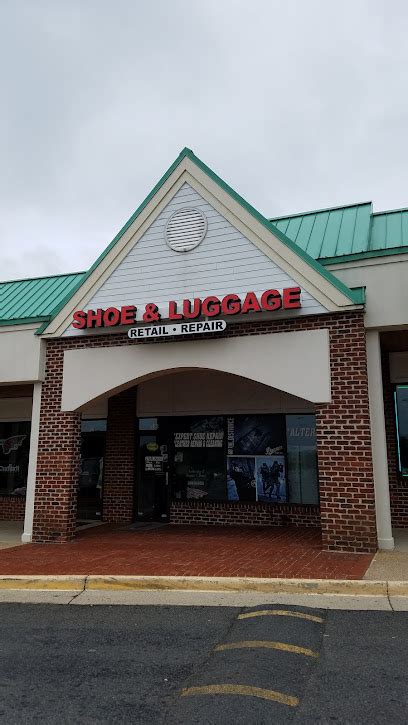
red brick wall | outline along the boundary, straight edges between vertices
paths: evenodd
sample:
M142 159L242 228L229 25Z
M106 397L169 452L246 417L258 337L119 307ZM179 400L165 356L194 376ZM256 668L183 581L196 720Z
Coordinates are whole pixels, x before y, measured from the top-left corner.
M104 467L103 502L103 520L109 522L129 522L133 521L134 469L136 398L136 388L131 388L109 399Z
M0 496L0 521L24 520L25 514L25 497L21 496Z
M332 403L317 406L316 415L323 546L327 549L353 551L374 551L376 547L376 532L367 382L364 316L362 310L343 313L273 321L261 321L244 324L230 324L221 337L242 336L324 328L329 330L330 340L332 388ZM75 509L79 431L78 415L59 413L61 391L63 351L67 349L130 345L126 333L90 337L66 338L47 342L47 371L43 394L38 481L40 485L36 496L35 529L36 540L63 540L72 535ZM163 344L163 339L155 341L141 340L130 344ZM307 374L299 360L299 375ZM185 343L193 342L194 336L187 336Z
M80 417L77 413L61 413L61 401L63 370L63 358L64 344L58 340L47 342L45 379L42 387L35 499L33 529L33 542L63 542L71 539L75 532L80 446Z
M320 527L320 511L318 506L304 506L291 504L285 505L277 505L242 503L211 503L180 501L172 501L170 512L170 523L175 524L201 524L246 525L263 526L267 525L278 526L290 525L316 527Z
M390 381L389 358L389 353L384 351L382 355L383 389L387 451L390 495L391 517L393 527L408 528L408 481L400 476L398 470L396 430L396 426L394 402L394 386Z
M376 551L377 543L368 390L365 331L363 313L355 312L332 321L336 323L330 325L330 341L332 401L329 405L317 405L316 423L323 547L328 550Z

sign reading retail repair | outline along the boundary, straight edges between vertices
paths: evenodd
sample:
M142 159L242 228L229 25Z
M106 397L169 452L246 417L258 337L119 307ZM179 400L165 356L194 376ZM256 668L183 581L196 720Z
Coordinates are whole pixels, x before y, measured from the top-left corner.
M274 312L280 310L293 310L301 307L301 287L290 287L282 290L268 289L262 293L248 292L243 295L231 293L221 297L211 295L204 298L186 299L181 303L174 301L167 302L165 313L160 312L157 304L152 302L145 304L144 310L140 310L134 305L126 305L119 308L113 307L86 311L82 310L75 311L73 315L72 327L78 329L99 328L132 325L137 322L156 323L165 318L172 322L195 320L201 317L209 318L240 315L265 312ZM172 334L190 334L184 332Z
M225 330L227 326L226 322L222 320L210 321L184 323L173 325L164 325L140 327L132 328L128 330L128 337L134 339L160 337L173 336L191 334L198 334L216 332Z

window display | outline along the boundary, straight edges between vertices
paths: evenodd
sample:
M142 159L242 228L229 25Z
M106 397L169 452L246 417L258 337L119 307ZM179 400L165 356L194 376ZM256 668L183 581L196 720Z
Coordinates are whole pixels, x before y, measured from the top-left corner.
M285 425L284 416L280 415L240 415L227 418L228 433L228 455L264 455L283 454L285 445Z
M284 456L258 456L256 459L256 472L257 500L269 503L287 501L286 484L286 469Z
M256 501L255 457L234 456L227 458L227 473L228 501Z
M172 422L172 429L171 440L173 451L173 459L172 494L174 499L187 499L221 501L226 500L225 441L224 420L222 416L212 416L208 417L185 417L175 418Z
M169 442L169 473L171 485L171 497L176 500L261 502L273 504L286 502L310 504L318 504L318 489L315 420L315 415L249 414L230 416L188 416L154 419L162 430L166 430L166 438ZM160 454L150 449L148 464L153 467L152 457Z
M227 466L228 470L229 481L241 481L236 499L231 498L235 495L233 486L229 482L228 493L228 500L253 501L261 501L271 503L287 501L286 470L284 453L285 449L285 421L284 416L276 414L266 415L242 415L227 417L228 462ZM242 485L245 477L246 485Z
M26 490L29 455L31 422L0 422L0 494L26 495Z

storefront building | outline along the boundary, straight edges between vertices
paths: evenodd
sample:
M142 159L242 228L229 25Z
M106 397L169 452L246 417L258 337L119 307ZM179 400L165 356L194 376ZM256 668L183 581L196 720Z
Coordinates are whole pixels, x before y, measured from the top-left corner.
M374 213L370 202L269 220L256 211L186 148L88 272L0 283L0 519L24 519L23 542L67 542L75 535L77 519L124 523L155 520L175 524L298 526L321 527L323 549L362 552L393 548L392 527L408 527L408 210Z

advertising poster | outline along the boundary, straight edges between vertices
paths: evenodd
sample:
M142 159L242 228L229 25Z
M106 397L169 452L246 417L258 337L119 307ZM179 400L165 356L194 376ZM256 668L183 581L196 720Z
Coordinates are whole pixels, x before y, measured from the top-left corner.
M174 450L174 481L172 485L172 496L176 499L187 499L221 501L226 499L225 447L224 420L222 416L176 417L173 422L172 443Z
M256 459L256 478L257 500L261 502L287 502L286 472L285 469L285 460L284 456L258 456Z
M227 418L228 455L283 455L285 447L285 427L284 416L278 415L240 415Z
M229 501L256 501L255 457L228 456L227 461L227 489Z

